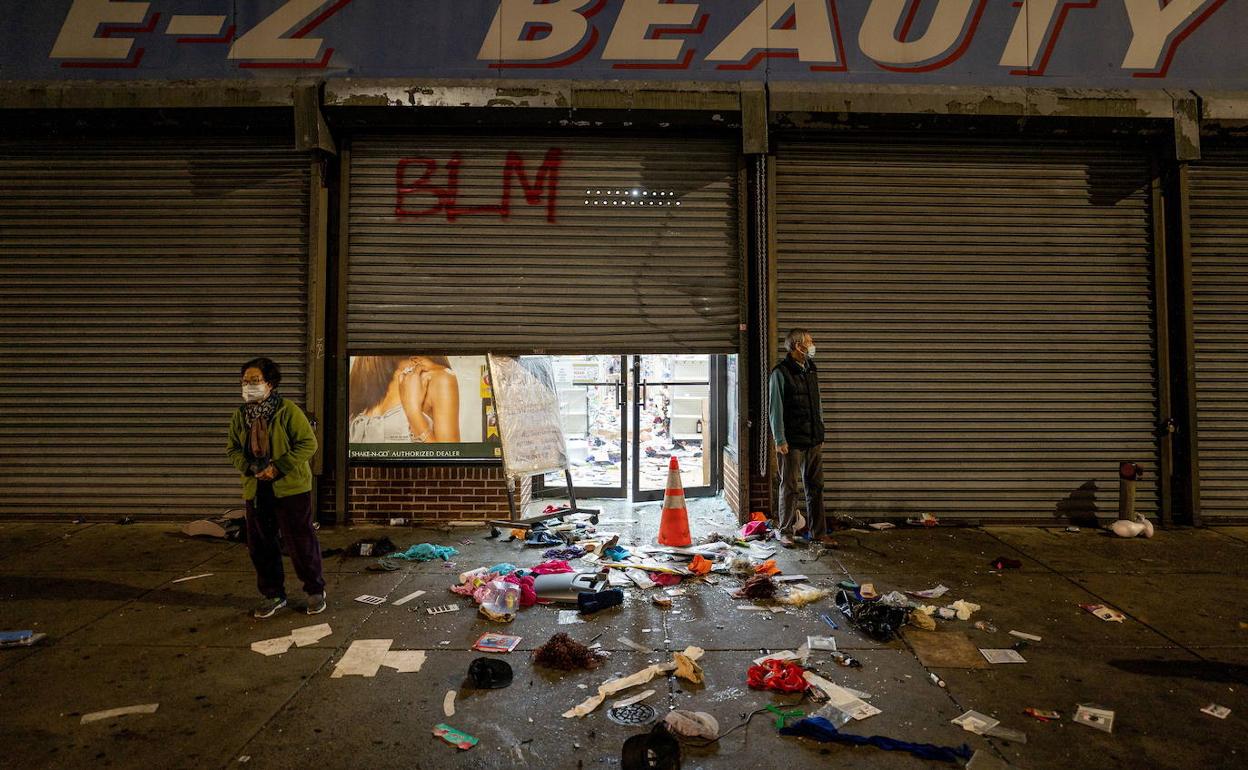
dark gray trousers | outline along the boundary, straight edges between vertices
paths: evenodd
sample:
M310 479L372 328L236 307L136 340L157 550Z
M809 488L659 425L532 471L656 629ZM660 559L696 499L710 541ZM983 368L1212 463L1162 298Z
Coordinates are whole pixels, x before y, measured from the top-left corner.
M821 446L799 448L789 445L788 454L777 454L779 473L779 490L780 528L782 533L791 536L795 533L797 498L800 481L805 493L807 526L813 538L823 537L827 532L823 495L822 456Z

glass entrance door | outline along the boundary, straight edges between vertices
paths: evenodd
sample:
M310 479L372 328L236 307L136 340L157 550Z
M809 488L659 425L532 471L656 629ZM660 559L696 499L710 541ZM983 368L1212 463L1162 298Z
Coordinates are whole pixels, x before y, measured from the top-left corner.
M579 498L600 497L626 497L627 474L629 451L628 424L625 418L626 400L625 377L628 368L624 356L590 355L586 356L559 356L552 358L574 491ZM554 473L537 480L538 488L558 497L566 495L566 481L562 473Z
M674 355L642 355L632 357L633 405L633 472L632 499L636 501L661 500L666 487L670 458L675 457L679 465L683 487L687 497L715 495L718 485L718 403L722 389L715 387L717 368L713 363L715 356L678 354Z

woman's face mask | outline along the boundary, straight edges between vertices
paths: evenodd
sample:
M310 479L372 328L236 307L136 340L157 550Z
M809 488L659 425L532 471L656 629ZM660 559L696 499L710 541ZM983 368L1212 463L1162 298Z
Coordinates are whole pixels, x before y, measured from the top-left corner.
M255 402L260 401L267 397L269 390L268 386L263 383L253 384L255 383L243 383L241 392L244 402Z

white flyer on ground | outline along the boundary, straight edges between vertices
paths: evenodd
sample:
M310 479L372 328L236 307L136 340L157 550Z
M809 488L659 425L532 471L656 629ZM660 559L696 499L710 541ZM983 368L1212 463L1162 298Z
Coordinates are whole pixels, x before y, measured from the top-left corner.
M807 670L803 675L806 681L826 694L829 699L829 704L847 714L855 720L862 720L881 713L881 710L871 705L847 690Z
M978 735L982 735L1000 724L999 720L994 719L974 710L969 710L951 721L952 723L960 726L965 730Z
M1008 649L981 649L979 650L983 656L989 663L996 664L1022 664L1027 662L1023 656L1015 650L1006 648Z

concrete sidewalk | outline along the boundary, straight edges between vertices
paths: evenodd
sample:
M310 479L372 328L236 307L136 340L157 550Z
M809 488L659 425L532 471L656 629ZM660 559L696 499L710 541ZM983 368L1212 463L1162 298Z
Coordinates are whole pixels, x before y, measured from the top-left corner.
M918 629L907 629L905 639L879 645L848 627L829 600L781 614L739 611L726 577L716 586L694 584L665 611L634 588L624 606L563 627L554 608L533 607L508 626L487 622L448 590L460 571L501 562L534 566L543 551L484 539L484 530L342 529L321 532L324 548L384 533L401 545L437 542L460 549L453 568L436 561L385 574L365 571L374 559L326 559L330 610L314 619L288 609L266 622L251 619L255 579L243 545L186 540L173 525L67 525L0 523L0 630L34 628L50 637L35 648L0 651L0 740L6 767L230 767L267 768L619 767L622 741L641 730L612 724L603 707L580 721L559 716L613 674L627 675L690 645L704 647L705 686L656 678L651 706L709 711L727 731L757 707L799 700L746 688L746 669L763 652L797 648L807 636L832 634L864 667L841 669L816 652L811 663L836 682L869 693L882 714L847 726L845 732L977 749L1023 768L1227 768L1244 766L1248 745L1248 629L1248 527L1160 532L1154 540L1119 540L1091 531L1031 528L935 529L843 534L839 551L781 550L776 557L786 573L804 573L826 588L849 576L883 591L949 586L944 602L960 598L983 605L971 622L940 621L941 631L963 631L978 647L1010 647L1012 628L1044 637L1022 651L1028 663L973 669L935 669L948 688L934 686L911 648ZM924 767L932 764L870 747L825 746L778 735L767 713L706 749L684 749L684 768ZM354 639L394 639L394 648L429 651L421 672L404 674L383 668L375 678L329 678L335 662ZM464 681L473 642L487 629L524 636L520 648L504 657L516 671L507 689L473 692ZM612 657L598 670L564 674L532 666L531 652L559 630L585 642L597 635ZM658 506L616 506L605 511L600 529L623 532L625 542L653 543ZM333 627L333 636L274 658L253 653L249 644L323 621ZM949 722L969 708L985 713L1028 735L1025 746L972 735ZM1069 721L1078 703L1099 704L1118 712L1112 735ZM721 507L691 500L694 534L733 529ZM83 713L150 702L160 704L157 713L80 725ZM444 721L481 739L464 753L430 736L431 727ZM419 589L429 593L407 605L371 607L351 600L362 593L398 598ZM1128 615L1124 624L1103 622L1079 608L1084 603L1108 603ZM1063 720L1044 724L1023 714L1024 707L1056 709ZM989 564L997 555L1021 559L1022 569L995 574ZM453 601L466 609L431 618L424 608ZM1199 712L1210 701L1234 710L1224 721ZM442 715L446 691L459 690L455 716ZM661 651L650 657L627 648L621 636ZM288 567L292 606L303 599ZM979 618L996 624L997 634L974 629ZM818 616L834 615L841 629L833 632ZM202 572L213 576L179 584L170 581Z

